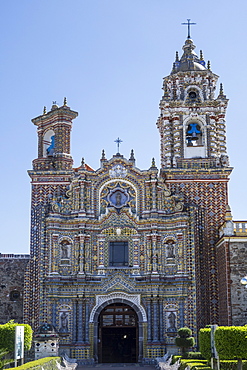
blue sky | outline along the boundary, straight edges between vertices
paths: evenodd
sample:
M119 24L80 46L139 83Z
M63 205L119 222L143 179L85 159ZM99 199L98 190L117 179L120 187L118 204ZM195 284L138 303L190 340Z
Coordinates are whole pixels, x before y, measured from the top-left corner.
M41 114L45 105L49 111L54 100L61 106L65 96L70 107L80 113L74 122L72 136L72 152L75 167L80 166L81 156L93 169L98 169L102 148L109 159L116 151L115 138L120 137L123 141L120 150L126 158L134 148L137 168L145 169L150 167L153 156L159 165L159 138L156 122L159 112L159 102L162 95L162 78L170 73L176 50L181 57L183 45L187 35L187 27L180 24L189 18L198 24L191 29L192 38L197 47L195 51L203 50L205 60L211 60L211 70L220 76L219 81L223 83L225 95L230 99L227 116L227 138L230 163L234 168L229 187L230 206L235 220L247 220L246 173L247 148L246 95L247 72L246 65L247 56L246 45L247 34L246 27L247 4L245 0L230 1L214 0L202 1L131 0L1 0L0 43L1 47L0 90L1 118L1 184L0 201L1 253L29 253L30 183L27 170L32 168L32 160L37 157L37 140L36 127L31 123L31 119Z

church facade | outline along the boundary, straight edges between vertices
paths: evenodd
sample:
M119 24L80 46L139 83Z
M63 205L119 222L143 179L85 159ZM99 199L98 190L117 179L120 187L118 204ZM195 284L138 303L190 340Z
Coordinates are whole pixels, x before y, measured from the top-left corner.
M31 212L31 236L30 259L25 280L24 319L34 330L44 323L52 324L60 334L60 347L72 357L80 359L92 358L100 362L136 362L148 357L156 357L175 350L174 339L179 328L186 326L191 328L195 337L199 328L207 324L220 323L220 319L228 315L224 305L219 305L219 298L224 296L224 287L219 286L217 262L220 258L216 244L218 239L218 229L224 223L228 204L227 187L231 170L227 155L225 117L228 102L221 85L217 97L215 93L218 76L211 71L210 64L205 63L202 52L197 56L192 39L188 36L180 59L177 52L171 73L164 78L163 87L164 93L160 102L160 115L157 122L160 138L161 169L157 168L154 158L149 169L141 170L136 167L133 150L127 160L119 152L107 159L103 150L99 168L94 170L82 160L81 167L73 168L73 160L70 154L70 138L73 121L78 114L67 106L66 98L61 108L54 104L50 110L31 120L37 128L38 138L38 157L33 160L33 168L29 172L32 185Z

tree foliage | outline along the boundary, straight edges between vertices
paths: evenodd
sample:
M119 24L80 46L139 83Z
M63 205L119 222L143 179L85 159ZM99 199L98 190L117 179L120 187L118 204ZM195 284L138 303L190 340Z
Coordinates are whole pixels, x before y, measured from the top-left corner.
M199 330L199 348L202 355L205 359L206 358L209 362L211 358L211 329L209 328L204 328Z
M14 351L15 339L15 327L21 325L19 326L24 326L24 350L28 350L31 348L32 340L32 334L33 332L31 326L27 324L20 324L16 323L12 320L7 323L2 325L0 325L0 349L4 349L9 352L13 352Z
M11 359L5 359L5 355L9 354L8 353L8 351L1 349L0 350L0 370L3 370L5 366L15 361Z

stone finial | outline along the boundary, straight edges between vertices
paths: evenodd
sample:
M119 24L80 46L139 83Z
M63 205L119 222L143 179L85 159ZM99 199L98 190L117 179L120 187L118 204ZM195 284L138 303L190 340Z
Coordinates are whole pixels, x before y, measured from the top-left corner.
M62 105L67 106L67 99L68 98L64 97L64 104Z
M106 159L105 154L104 148L102 151L102 155L101 160L105 160Z
M155 158L152 158L152 162L151 167L156 167Z
M178 50L177 52L176 50L176 57L175 61L178 62L179 60Z
M132 149L131 151L129 160L135 160L134 155L134 150Z
M226 99L226 95L224 93L223 89L223 85L224 84L220 83L220 89L218 97L218 99L225 100Z
M201 49L200 51L200 59L201 61L204 60L203 53Z
M224 94L223 89L223 85L224 84L220 83L220 95L223 95Z
M85 162L84 157L82 157L81 162L81 167L84 168L85 166Z
M54 100L52 106L51 110L57 109L58 107L56 100L55 102Z
M207 69L210 70L211 70L211 65L209 60L207 64Z
M46 106L44 106L43 113L43 115L47 113L46 108Z
M225 220L227 221L231 221L232 219L231 209L229 205L226 206Z

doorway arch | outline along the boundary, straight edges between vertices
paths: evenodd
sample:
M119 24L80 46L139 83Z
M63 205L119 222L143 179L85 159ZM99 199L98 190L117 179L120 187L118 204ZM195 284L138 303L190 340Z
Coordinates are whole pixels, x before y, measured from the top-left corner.
M128 363L132 362L136 363L138 360L138 318L134 309L128 305L121 303L114 303L105 307L100 313L98 321L98 339L99 344L98 349L98 354L99 362L106 363Z
M96 304L92 310L90 316L90 322L93 323L93 332L94 340L93 347L94 358L96 362L100 362L100 345L99 330L100 316L104 309L106 307L116 303L120 303L126 305L135 313L136 317L136 355L136 362L140 362L143 357L144 326L147 320L146 312L144 308L140 303L140 295L130 294L125 293L121 292L115 292L108 294L104 295L96 296Z

